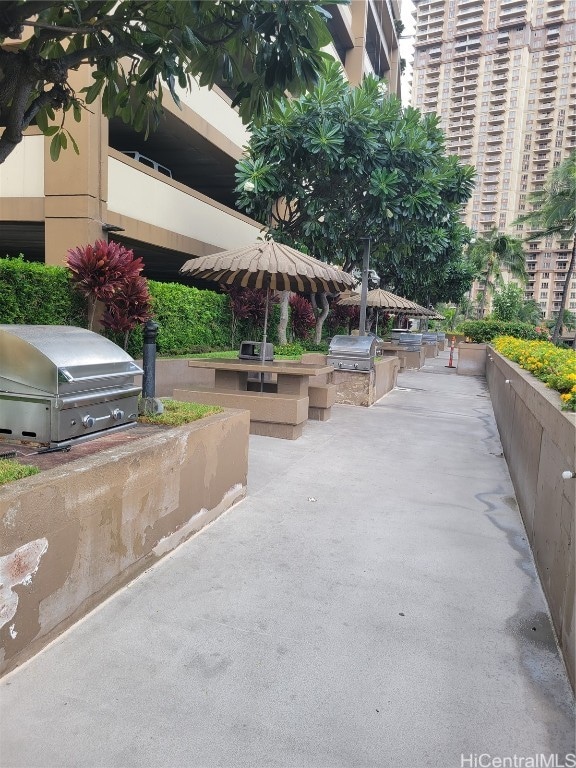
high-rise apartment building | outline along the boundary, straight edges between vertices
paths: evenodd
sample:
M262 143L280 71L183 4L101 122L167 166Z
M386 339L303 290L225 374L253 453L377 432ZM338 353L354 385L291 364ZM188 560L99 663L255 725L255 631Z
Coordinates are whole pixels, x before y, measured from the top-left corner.
M165 93L163 118L158 129L147 138L118 119L106 120L97 100L83 116L81 123L70 126L79 147L79 156L71 150L63 152L57 162L50 160L49 141L35 125L26 130L23 141L0 167L0 256L23 254L27 258L59 265L66 263L67 249L110 236L129 247L144 259L146 276L161 280L179 280L178 270L189 258L254 243L262 226L235 208L235 167L250 136L232 103L230 95L217 86L210 90L196 86L190 91L182 91L180 107ZM327 6L332 18L327 22L334 41L329 52L340 61L350 82L356 84L370 71L388 80L390 93L400 93L400 62L395 21L400 16L397 0L355 0L349 6ZM76 91L92 82L88 66L71 75Z
M437 112L446 135L448 152L477 168L476 186L465 215L466 223L480 235L494 229L521 237L528 232L511 224L519 215L530 211L529 194L543 188L548 172L576 149L576 0L414 0L416 29L412 85L412 104L425 112ZM559 309L571 244L551 238L526 244L526 261L529 278L525 298L535 299L547 317ZM566 308L576 312L576 283L571 284Z

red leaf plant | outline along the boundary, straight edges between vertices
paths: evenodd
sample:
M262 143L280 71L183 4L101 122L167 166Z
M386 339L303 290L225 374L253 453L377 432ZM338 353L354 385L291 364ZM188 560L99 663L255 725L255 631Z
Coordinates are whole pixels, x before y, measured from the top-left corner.
M289 302L291 310L290 317L290 323L294 339L305 340L308 336L311 330L316 324L316 318L311 303L306 299L294 293L290 298Z
M72 274L72 280L76 287L89 301L89 318L88 327L92 329L97 300L109 304L128 282L139 276L143 268L143 262L141 258L134 258L133 251L114 241L97 240L94 245L79 246L68 251L67 265Z
M256 324L260 323L263 319L265 314L266 294L265 290L256 289L231 287L227 292L230 298L232 312L236 319L245 319L250 320Z
M147 280L143 277L138 275L129 278L121 286L107 306L101 320L102 325L112 331L125 334L124 348L127 347L129 333L139 324L143 324L152 317L151 299Z
M326 322L328 329L332 335L345 326L348 330L348 333L350 333L352 326L358 324L359 320L360 310L359 306L353 305L341 305L338 300L331 303L331 310Z

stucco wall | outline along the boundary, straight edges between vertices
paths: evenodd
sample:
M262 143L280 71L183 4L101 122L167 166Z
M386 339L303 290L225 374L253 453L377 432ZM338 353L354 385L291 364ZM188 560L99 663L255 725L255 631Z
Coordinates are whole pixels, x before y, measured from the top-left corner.
M486 374L501 440L521 513L570 678L574 687L576 668L574 537L576 533L576 479L563 480L562 471L576 469L576 414L561 411L559 396L517 365L488 347Z
M153 434L70 462L0 488L0 674L9 670L33 654L111 594L245 496L247 480L249 419L248 411L228 411L179 428L157 430Z
M155 396L160 397L172 397L174 389L187 389L201 387L214 387L215 374L214 370L198 368L193 368L188 365L188 358L163 358L157 357L155 371ZM139 376L134 378L136 386L141 386L143 376ZM137 364L142 367L142 360L136 360Z
M486 344L460 342L457 347L458 351L457 358L457 374L462 375L485 376L486 372Z

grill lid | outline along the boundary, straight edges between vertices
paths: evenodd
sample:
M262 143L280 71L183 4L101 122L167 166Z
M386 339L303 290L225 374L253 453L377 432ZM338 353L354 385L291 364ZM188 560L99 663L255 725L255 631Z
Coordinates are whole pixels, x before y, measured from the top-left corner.
M373 335L357 336L336 335L332 339L329 346L329 355L342 357L365 358L371 358L375 356L377 338Z
M0 325L0 391L41 392L52 394L60 394L113 386L122 386L133 381L133 375L143 373L130 356L116 344L97 333L72 326L21 325Z

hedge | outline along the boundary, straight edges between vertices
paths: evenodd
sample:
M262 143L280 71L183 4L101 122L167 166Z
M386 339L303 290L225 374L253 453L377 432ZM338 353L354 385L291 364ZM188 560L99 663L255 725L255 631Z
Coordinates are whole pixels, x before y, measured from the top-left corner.
M0 258L0 324L76 325L83 327L86 323L86 310L84 300L72 288L68 270L62 267L45 265L37 262L26 262L21 255L14 258Z
M155 319L159 326L157 349L159 355L176 355L222 349L238 348L243 339L261 339L263 329L241 320L233 326L228 296L175 283L164 283L148 280ZM86 328L86 303L74 288L67 268L26 261L20 257L0 259L0 324L74 325ZM129 335L128 352L134 357L142 357L143 341L142 327L138 327ZM271 304L268 337L271 342L276 342L276 331L279 318L279 307ZM124 343L123 335L106 332L107 336L120 345Z
M498 336L507 336L524 339L533 340L548 340L548 334L546 330L537 328L530 324L517 321L483 320L478 320L474 321L467 321L459 325L457 331L462 334L473 343L486 343Z

